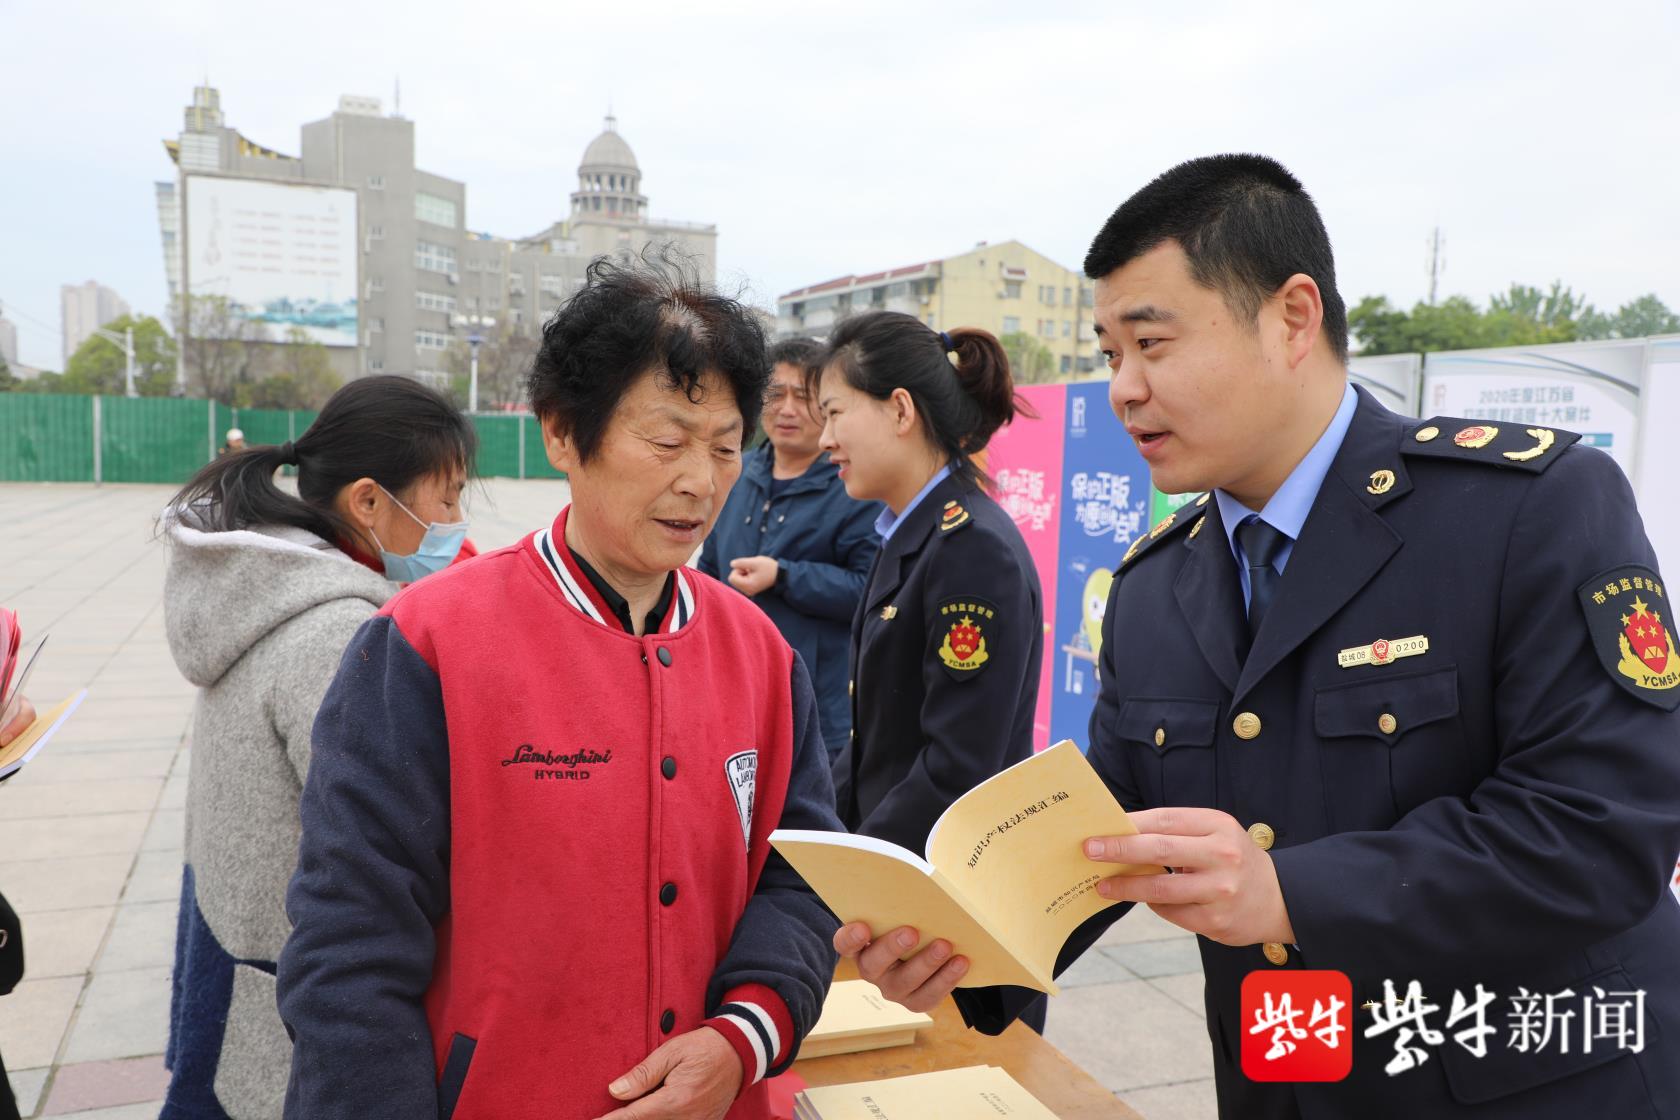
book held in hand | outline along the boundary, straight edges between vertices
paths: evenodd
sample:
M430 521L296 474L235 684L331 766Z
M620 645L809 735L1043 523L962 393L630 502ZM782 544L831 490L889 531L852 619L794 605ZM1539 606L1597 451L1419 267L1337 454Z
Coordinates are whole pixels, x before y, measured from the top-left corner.
M959 986L1020 985L1056 994L1052 973L1058 953L1076 927L1112 903L1095 891L1098 881L1118 875L1163 873L1163 867L1098 863L1085 857L1082 844L1088 837L1136 834L1136 828L1075 744L1066 740L1005 770L965 793L942 814L928 837L925 860L896 845L870 837L821 831L776 830L770 841L843 922L866 922L875 938L907 924L920 932L923 943L942 937L971 962Z
M15 613L0 607L0 729L6 727L21 708L24 687L47 638L42 638L26 658L19 657L23 637ZM13 740L0 750L0 782L7 779L35 756L77 708L87 693L83 689L50 709L39 713L36 719Z
M1055 1120L1055 1115L1002 1068L993 1066L974 1066L910 1076L807 1089L795 1097L795 1120L995 1120L999 1117L1013 1117L1019 1120Z
M885 998L873 983L860 980L836 981L830 989L817 1023L801 1045L799 1055L802 1059L888 1048L914 1043L917 1030L932 1026L933 1020L929 1015L911 1011Z

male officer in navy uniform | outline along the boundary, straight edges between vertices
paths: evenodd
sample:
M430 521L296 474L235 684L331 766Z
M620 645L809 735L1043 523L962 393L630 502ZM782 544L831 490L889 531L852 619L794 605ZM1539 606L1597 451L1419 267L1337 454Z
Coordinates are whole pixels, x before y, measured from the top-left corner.
M1095 239L1084 268L1096 280L1095 321L1112 373L1111 400L1165 492L1209 491L1155 527L1123 560L1108 603L1090 756L1141 832L1086 841L1093 859L1166 865L1177 874L1103 880L1098 890L1118 902L1069 940L1064 966L1134 902L1199 935L1220 1111L1225 1118L1680 1117L1680 908L1664 883L1680 844L1680 662L1672 627L1675 595L1662 581L1626 480L1610 458L1559 429L1448 418L1410 423L1346 382L1346 323L1327 236L1312 200L1282 166L1258 156L1213 156L1174 167L1121 206ZM1256 1082L1241 1069L1243 977L1295 969L1340 970L1352 981L1353 1072L1339 1082ZM935 931L893 931L873 944L855 923L834 939L892 999L924 1009L950 991L967 965ZM1026 999L1019 988L959 992L970 1024L995 1032ZM1519 1045L1518 1006L1549 1008L1551 1038ZM1643 1033L1605 1040L1601 1007L1619 997ZM1480 1039L1458 1037L1474 1025L1477 984L1495 994ZM1392 1020L1428 1005L1424 1034Z

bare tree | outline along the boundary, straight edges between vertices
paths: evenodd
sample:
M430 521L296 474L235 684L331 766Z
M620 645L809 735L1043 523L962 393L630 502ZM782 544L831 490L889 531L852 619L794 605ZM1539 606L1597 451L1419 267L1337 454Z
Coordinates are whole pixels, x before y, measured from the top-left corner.
M222 296L184 296L177 303L178 338L182 347L187 388L190 395L206 397L231 405L235 404L239 388L252 380L253 343L265 341L268 333L263 324L239 314L230 300Z

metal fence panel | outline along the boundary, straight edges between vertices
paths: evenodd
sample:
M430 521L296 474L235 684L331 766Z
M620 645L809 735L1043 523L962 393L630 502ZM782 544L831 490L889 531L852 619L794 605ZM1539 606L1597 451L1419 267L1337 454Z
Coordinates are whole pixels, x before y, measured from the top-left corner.
M540 426L535 416L527 414L522 417L522 422L525 428L524 437L524 478L537 478L562 479L566 477L564 473L555 469L549 462L544 448Z
M222 419L211 411L210 402L190 399L106 397L101 397L102 423L101 444L102 480L108 482L183 483L213 456L212 430L219 436L226 430L211 427ZM231 422L231 410L227 410L227 419Z
M291 434L291 414L288 410L272 409L238 409L233 422L243 433L247 447L282 444L293 438Z
M523 422L521 416L505 414L472 414L470 418L478 437L478 449L475 468L479 477L520 477L519 440L519 426Z
M51 481L86 482L94 480L92 398L83 396L11 393L0 395L0 481Z

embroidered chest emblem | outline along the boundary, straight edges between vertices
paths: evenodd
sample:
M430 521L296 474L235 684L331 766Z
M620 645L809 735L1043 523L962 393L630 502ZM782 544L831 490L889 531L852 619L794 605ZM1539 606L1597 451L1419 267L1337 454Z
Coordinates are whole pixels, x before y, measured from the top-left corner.
M744 844L750 849L758 754L757 750L747 750L735 754L726 759L724 765L725 775L736 806L742 827Z

